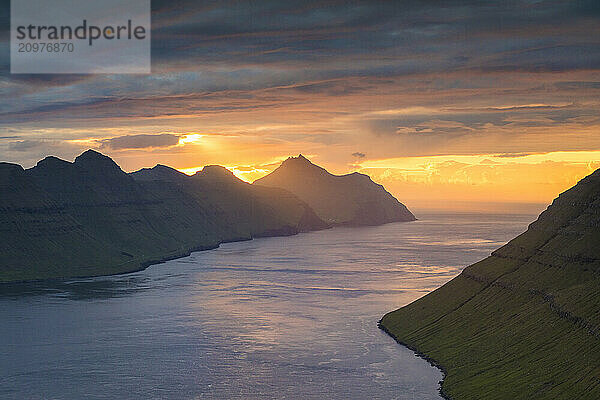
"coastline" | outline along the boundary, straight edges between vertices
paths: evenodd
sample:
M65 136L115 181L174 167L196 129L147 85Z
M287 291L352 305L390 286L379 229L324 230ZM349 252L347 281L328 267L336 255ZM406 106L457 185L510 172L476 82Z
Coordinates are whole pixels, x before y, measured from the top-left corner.
M116 276L139 272L144 270L151 266L163 263L172 260L189 256L194 252L212 250L220 247L221 244L249 241L261 238L294 236L303 233L319 231L340 227L345 228L355 228L386 225L393 223L405 223L417 221L416 217L415 220L405 221L388 221L380 224L366 225L330 224L322 228L303 230L299 230L295 228L286 229L282 229L275 231L268 231L249 237L240 237L222 240L211 244L195 246L187 250L162 257L139 261L136 267L118 272L87 275L80 275L57 277L34 279L10 280L0 280L0 287L5 285L63 281L69 279L79 279L94 278L106 276Z
M377 327L380 329L396 341L400 345L407 348L413 352L418 357L428 362L432 366L436 368L442 372L442 379L438 382L439 386L438 391L441 397L446 400L453 400L444 390L443 383L447 375L447 371L444 366L443 366L435 360L429 357L425 354L421 352L416 348L406 343L401 340L390 331L382 324L382 319L377 323Z
M222 244L249 241L260 238L273 237L279 237L294 236L301 233L323 230L332 228L332 225L324 228L306 231L303 230L295 231L268 232L250 237L242 237L227 239L211 244L196 246L184 251L168 255L163 257L144 260L136 262L137 266L134 268L112 273L58 277L34 279L0 281L0 287L7 285L48 282L56 282L71 279L80 279L117 276L143 271L153 265L161 264L168 261L186 257L191 255L192 253L216 249Z

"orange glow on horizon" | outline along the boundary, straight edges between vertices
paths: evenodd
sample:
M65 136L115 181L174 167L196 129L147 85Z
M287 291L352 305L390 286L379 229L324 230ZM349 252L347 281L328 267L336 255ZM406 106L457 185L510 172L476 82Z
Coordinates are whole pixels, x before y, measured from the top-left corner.
M347 167L346 173L359 172L367 174L376 182L381 184L396 197L410 207L418 208L455 209L470 209L475 204L529 204L542 206L551 202L558 194L574 185L578 181L600 167L600 151L583 151L581 152L556 152L541 154L533 154L510 157L504 154L452 155L421 157L405 157L375 160L366 160ZM269 163L268 166L224 164L231 171L241 180L250 183L273 171L279 163ZM178 168L190 176L204 167ZM313 160L330 171L341 169Z

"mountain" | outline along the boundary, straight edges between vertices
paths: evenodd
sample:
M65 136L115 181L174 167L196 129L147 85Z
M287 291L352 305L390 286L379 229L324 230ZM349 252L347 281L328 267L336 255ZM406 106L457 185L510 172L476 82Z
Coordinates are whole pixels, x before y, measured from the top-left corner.
M144 168L129 174L133 178L138 181L171 181L184 180L188 177L185 173L180 172L173 168L159 164L158 163L155 167L151 168Z
M64 214L75 221L96 244L112 249L116 255L101 264L85 262L86 258L77 257L71 262L63 264L60 269L47 270L38 264L28 267L29 273L23 274L22 279L37 279L53 277L86 276L128 272L138 270L149 262L185 255L192 250L217 246L225 233L210 212L198 206L194 199L181 193L173 192L165 185L153 187L149 190L122 171L110 158L91 150L77 157L73 163L53 157L48 157L26 172L31 181L46 194L45 198L56 204ZM77 243L66 240L60 243L68 252L79 251L87 257L86 247L77 249L73 246ZM55 232L48 231L48 240L57 240ZM49 255L44 262L52 262L56 255Z
M283 188L294 194L307 203L323 220L336 225L377 225L390 222L407 221L415 220L414 215L401 203L385 190L383 186L375 183L366 175L358 173L337 176L312 163L300 154L298 157L290 157L285 161L274 171L268 175L254 182L254 185Z
M131 174L136 180L145 181L155 181L168 182L177 185L178 190L193 198L204 208L212 210L219 218L222 225L228 226L233 235L232 239L248 239L254 237L289 235L300 232L326 228L328 225L318 218L311 208L292 194L281 189L257 187L242 181L226 168L215 165L205 167L191 177L171 169L167 172L166 167L158 166L149 171L139 171Z
M104 275L136 271L158 261L184 256L195 250L213 248L224 242L268 236L291 235L301 232L327 228L332 224L373 225L395 221L414 220L414 216L399 202L366 175L354 174L334 176L302 157L288 159L273 173L252 185L242 181L227 169L216 165L208 165L191 177L167 166L161 165L126 174L112 159L89 149L70 162L51 156L39 161L35 167L25 170L16 164L0 163L0 282ZM272 183L279 180L299 183L290 188Z
M195 250L213 248L222 242L274 235L286 235L327 227L307 205L292 195L281 190L267 191L239 181L232 174L227 184L218 179L191 178L167 167L159 166L130 175L122 171L112 159L89 149L71 163L54 157L47 157L30 170L14 164L0 163L0 282L101 275L135 271L157 261L184 256Z
M63 266L76 264L80 267L81 275L91 275L108 264L112 265L126 262L127 258L108 243L100 242L58 203L51 198L44 190L40 188L21 166L0 162L0 281L8 281L30 279L60 275Z
M384 316L379 325L399 341L443 367L447 373L441 389L451 399L600 399L600 169L558 197L525 232L482 261L468 267L458 276L440 288L407 306Z
M203 197L207 195L218 197L220 205L230 217L235 226L246 228L251 236L268 236L290 234L297 232L318 229L324 229L329 226L321 220L308 205L290 192L277 188L257 187L242 181L236 177L228 170L219 166L207 166L192 177L194 184L196 196Z

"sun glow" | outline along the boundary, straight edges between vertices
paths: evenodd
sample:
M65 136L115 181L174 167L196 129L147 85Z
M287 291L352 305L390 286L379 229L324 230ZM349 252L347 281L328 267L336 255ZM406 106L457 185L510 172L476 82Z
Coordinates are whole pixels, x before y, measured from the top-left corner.
M190 143L198 143L204 136L205 135L197 134L188 134L181 136L179 140L179 145L184 145Z
M560 193L572 186L579 180L600 167L600 151L583 151L581 152L555 152L535 154L490 154L395 158L363 161L356 166L356 170L369 175L376 181L382 184L395 195L411 205L427 208L437 208L458 207L451 202L487 202L547 204ZM467 209L473 205L467 204Z
M183 168L179 168L177 169L178 171L190 176L195 174L196 172L200 171L204 168L202 165L201 167Z

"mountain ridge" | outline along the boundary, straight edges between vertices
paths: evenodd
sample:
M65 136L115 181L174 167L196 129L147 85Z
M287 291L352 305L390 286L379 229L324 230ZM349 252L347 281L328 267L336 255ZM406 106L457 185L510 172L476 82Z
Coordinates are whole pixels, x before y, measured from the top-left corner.
M302 232L328 228L330 224L322 220L305 201L283 188L249 184L237 178L232 172L221 166L210 165L190 177L170 167L159 165L127 174L109 157L93 150L87 150L70 162L51 156L42 159L33 168L25 169L16 164L0 163L0 275L0 282L104 275L137 271L159 261L188 255L192 251L217 247L220 243L269 236L293 235ZM317 166L324 174L330 173Z

